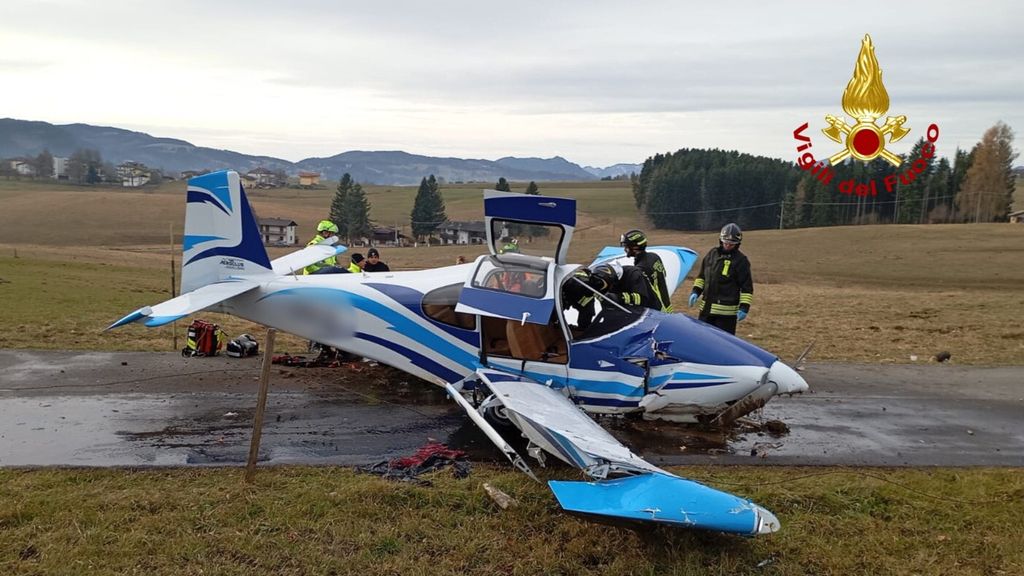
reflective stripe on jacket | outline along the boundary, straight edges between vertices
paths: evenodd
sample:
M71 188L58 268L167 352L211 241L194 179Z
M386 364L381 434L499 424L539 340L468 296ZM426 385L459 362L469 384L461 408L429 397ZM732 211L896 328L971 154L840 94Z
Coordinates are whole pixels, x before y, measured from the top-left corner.
M303 274L311 274L322 268L329 266L336 266L337 263L336 256L331 256L321 261L313 264L311 264L303 269ZM307 247L321 243L326 239L318 233L312 240L307 243Z
M670 300L671 294L667 286L666 276L667 274L663 263L658 255L651 252L644 251L634 257L634 264L642 270L648 281L654 296L661 304L660 310L667 312L672 312L672 307Z
M720 246L708 251L702 262L698 275L694 282L693 292L701 296L699 307L700 315L736 316L739 310L749 311L752 302L753 286L749 260L738 248L728 252L723 251Z

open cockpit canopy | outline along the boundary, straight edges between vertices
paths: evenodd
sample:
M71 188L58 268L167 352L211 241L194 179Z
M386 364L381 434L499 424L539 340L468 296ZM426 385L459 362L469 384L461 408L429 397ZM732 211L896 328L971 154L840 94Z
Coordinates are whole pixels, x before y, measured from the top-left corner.
M565 264L567 252L576 223L576 202L571 199L486 190L485 195L485 219L487 227L487 240L492 256L514 253L551 258L559 264Z

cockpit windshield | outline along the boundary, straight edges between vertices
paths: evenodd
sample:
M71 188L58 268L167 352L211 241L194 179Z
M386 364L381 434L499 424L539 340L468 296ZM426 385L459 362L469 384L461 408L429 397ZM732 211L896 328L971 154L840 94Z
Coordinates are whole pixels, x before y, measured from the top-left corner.
M519 263L500 260L492 257L482 259L473 277L472 287L479 288L534 298L543 298L546 294L546 269L540 269Z

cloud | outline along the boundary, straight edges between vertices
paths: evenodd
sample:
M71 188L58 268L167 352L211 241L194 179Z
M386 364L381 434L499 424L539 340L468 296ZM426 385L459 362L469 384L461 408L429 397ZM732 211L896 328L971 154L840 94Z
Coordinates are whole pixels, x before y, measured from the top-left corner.
M461 1L329 2L325 0L223 0L216 3L182 0L170 11L156 3L59 0L48 3L6 0L0 22L0 54L33 54L26 63L8 56L0 64L0 81L15 88L0 96L7 114L40 119L54 118L251 134L274 149L257 152L287 157L333 154L348 148L389 147L480 156L475 146L501 155L524 149L527 155L561 155L595 163L681 147L736 143L731 147L789 155L788 143L777 144L775 133L800 118L841 112L840 101L864 33L871 32L895 113L943 114L952 109L976 123L961 129L982 134L986 117L1000 116L1021 130L1024 114L1017 78L1024 76L1024 37L1018 31L1024 5L1008 1L970 5L954 2L867 3L856 8L795 2L738 2L697 5L657 0L634 5L603 1L498 3ZM77 87L80 98L57 98L69 83Z

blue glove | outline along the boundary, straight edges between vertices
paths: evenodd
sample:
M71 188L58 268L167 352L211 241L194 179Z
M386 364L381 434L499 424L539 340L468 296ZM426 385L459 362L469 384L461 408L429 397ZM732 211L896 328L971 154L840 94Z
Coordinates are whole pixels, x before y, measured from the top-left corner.
M748 313L744 310L740 309L737 314L737 319L738 321L742 321L747 317Z
M689 307L694 307L698 299L698 294L694 293L691 293L689 297L688 302Z

